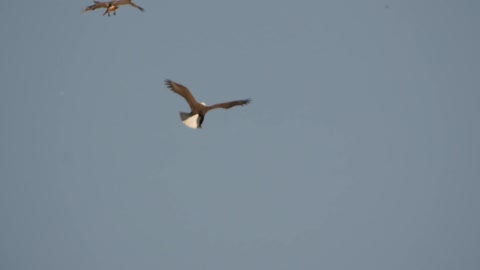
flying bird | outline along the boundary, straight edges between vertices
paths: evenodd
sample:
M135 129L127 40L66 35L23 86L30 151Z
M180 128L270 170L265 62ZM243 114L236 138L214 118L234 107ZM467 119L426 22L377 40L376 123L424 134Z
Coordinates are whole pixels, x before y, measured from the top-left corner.
M137 5L130 0L120 0L105 2L96 1L94 0L94 4L87 7L83 10L83 12L92 11L99 8L105 8L106 10L103 14L103 16L107 14L110 16L110 12L113 12L114 15L116 15L116 11L119 7L121 5L130 5L138 9L143 12L145 12L143 8Z
M180 112L180 117L183 123L187 126L191 128L202 128L202 124L204 120L204 118L208 111L219 108L228 109L237 105L243 106L248 104L252 101L250 99L238 100L222 103L215 104L208 107L205 103L198 103L193 96L187 87L173 81L167 79L165 82L166 86L172 91L183 97L189 105L191 112L189 113Z

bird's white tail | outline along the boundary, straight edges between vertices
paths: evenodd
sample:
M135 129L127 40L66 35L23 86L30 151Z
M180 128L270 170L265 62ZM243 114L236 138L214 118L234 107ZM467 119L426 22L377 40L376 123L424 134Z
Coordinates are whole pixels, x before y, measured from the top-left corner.
M198 127L198 114L196 114L192 116L191 117L189 113L181 112L180 113L180 117L183 123L184 124L188 127L190 128L197 129Z

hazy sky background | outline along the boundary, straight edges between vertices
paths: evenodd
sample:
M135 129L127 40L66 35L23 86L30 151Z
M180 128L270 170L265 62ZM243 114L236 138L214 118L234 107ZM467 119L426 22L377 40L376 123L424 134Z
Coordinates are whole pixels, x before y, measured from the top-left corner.
M103 17L101 10L81 14L92 1L0 1L0 269L74 270L169 269L247 269L252 270L279 269L394 269L403 270L480 269L480 1L476 0L343 0L240 0L136 0L146 13L122 5L115 16ZM253 98L251 105L209 112L201 130L191 130L181 123L177 112L189 110L185 100L165 88L163 80L168 78L188 86L198 100L208 104L235 99Z

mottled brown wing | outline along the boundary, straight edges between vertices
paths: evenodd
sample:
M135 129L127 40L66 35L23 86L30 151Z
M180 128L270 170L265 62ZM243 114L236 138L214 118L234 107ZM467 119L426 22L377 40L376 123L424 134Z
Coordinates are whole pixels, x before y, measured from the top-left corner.
M130 5L137 8L138 9L143 12L144 12L144 9L141 7L132 2L130 2Z
M213 105L208 107L209 109L210 110L219 108L228 109L235 106L243 106L249 104L251 101L251 99L246 99L244 100L239 100L222 103L215 104Z
M187 102L192 110L198 103L193 96L187 87L184 86L167 79L165 82L166 86L172 91L183 97Z
M115 0L117 1L113 1L113 4L118 6L123 5L130 5L140 10L140 11L144 12L144 9L141 7L137 5L130 0Z
M94 4L87 7L83 10L83 12L92 11L99 8L108 8L109 4L108 2L102 2L94 1Z

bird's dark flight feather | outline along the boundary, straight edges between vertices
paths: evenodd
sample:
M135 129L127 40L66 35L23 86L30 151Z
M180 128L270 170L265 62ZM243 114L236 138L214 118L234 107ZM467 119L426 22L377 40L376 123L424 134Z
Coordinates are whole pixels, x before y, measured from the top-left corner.
M211 110L219 108L228 109L235 106L243 106L248 104L252 101L250 99L246 99L244 100L239 100L222 103L215 104L211 106L208 106L209 110Z
M198 103L195 99L191 93L188 88L178 83L174 82L170 80L165 80L165 83L170 90L176 93L181 96L186 100L190 107L192 109L196 107Z

